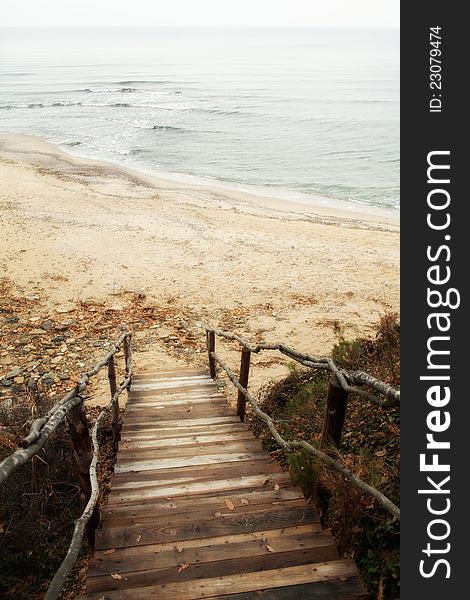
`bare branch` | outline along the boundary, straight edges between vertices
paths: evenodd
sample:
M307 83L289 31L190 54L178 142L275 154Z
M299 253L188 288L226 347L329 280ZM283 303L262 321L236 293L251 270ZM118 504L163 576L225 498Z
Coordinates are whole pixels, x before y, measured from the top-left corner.
M355 372L348 372L338 367L331 358L323 357L313 357L307 354L299 352L282 343L265 343L254 345L249 342L240 336L236 334L215 328L205 327L206 332L210 332L231 341L236 341L243 347L251 352L258 353L262 350L277 350L292 359L307 367L322 370L328 370L336 376L339 384L346 392L355 394L363 397L377 405L386 408L396 406L399 401L400 396L400 392L387 384L361 371ZM374 390L384 395L388 400L384 400L368 391L357 385L350 385L350 383L355 384L364 384L370 387Z

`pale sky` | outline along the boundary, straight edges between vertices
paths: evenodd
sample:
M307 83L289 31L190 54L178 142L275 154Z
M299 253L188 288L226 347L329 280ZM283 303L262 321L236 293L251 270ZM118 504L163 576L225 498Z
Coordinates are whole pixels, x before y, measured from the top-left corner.
M0 0L0 25L11 26L125 26L286 26L399 27L400 0L106 0Z

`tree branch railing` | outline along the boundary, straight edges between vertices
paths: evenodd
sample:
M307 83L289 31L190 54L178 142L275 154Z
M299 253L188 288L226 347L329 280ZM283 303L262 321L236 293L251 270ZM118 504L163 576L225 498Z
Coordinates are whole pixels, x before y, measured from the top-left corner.
M286 451L291 451L301 449L321 460L340 473L355 486L372 497L396 519L400 521L400 509L380 491L363 481L351 471L330 451L323 452L332 445L337 449L340 443L349 394L353 393L363 397L377 405L386 408L398 406L400 398L400 391L361 371L349 372L339 368L331 358L317 358L298 352L282 343L253 345L238 335L215 328L205 327L210 371L212 378L216 378L216 364L222 368L238 391L237 414L243 422L245 414L246 400L250 403L256 416L266 424L271 434L279 445ZM305 441L287 441L279 433L271 417L262 411L258 403L248 390L249 365L251 353L258 353L263 350L276 350L307 367L330 371L333 376L328 390L320 449ZM215 351L215 335L228 340L237 341L242 347L242 352L239 378ZM366 385L373 389L375 394L363 389L360 385ZM379 397L377 393L381 394L384 398Z
M46 596L46 600L55 600L60 597L62 588L77 560L86 526L91 522L96 523L100 520L97 508L99 496L99 487L97 475L97 466L99 458L98 430L106 415L111 411L113 439L116 448L118 439L119 398L124 391L130 389L132 377L132 357L131 342L132 334L123 323L120 327L123 332L108 353L77 381L76 385L44 416L33 421L29 433L19 444L19 448L0 463L0 483L6 481L16 470L38 454L63 419L67 418L79 472L80 489L87 503L81 517L76 521L73 536L66 556L50 585ZM106 366L110 386L111 398L97 418L90 434L84 409L82 393L92 377L98 374ZM122 348L124 353L125 369L123 382L118 386L116 382L116 373L115 356Z

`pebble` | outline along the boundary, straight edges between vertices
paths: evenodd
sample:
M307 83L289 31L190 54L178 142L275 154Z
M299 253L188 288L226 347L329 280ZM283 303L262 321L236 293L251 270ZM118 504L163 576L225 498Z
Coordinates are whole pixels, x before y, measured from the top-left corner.
M8 379L4 379L2 382L2 385L6 387L8 387L12 385L13 381Z
M3 321L7 324L13 324L18 323L19 319L19 317L10 317L4 320L6 321Z
M5 379L12 379L19 376L21 373L21 368L19 367L15 367L7 373L5 377Z
M48 319L46 321L42 322L40 326L42 330L49 331L53 328L53 324L52 320Z
M74 305L70 304L64 304L62 305L61 305L56 308L56 312L59 314L64 314L70 312L71 312L75 309Z

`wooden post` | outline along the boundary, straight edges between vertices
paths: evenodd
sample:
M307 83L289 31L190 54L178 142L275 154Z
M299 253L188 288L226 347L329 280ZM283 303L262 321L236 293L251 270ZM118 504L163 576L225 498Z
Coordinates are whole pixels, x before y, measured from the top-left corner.
M125 377L126 379L130 376L132 367L132 358L131 337L131 333L125 338L124 343L125 369ZM128 388L130 390L130 383Z
M251 351L243 347L241 354L241 360L239 380L241 385L247 390L248 382L250 365ZM240 391L238 392L237 407L237 414L242 422L244 421L246 408L246 398L244 394Z
M89 471L93 453L93 446L88 427L88 423L82 402L71 409L67 414L67 419L69 426L69 433L72 440L74 451L74 455L78 469L79 484L81 491L81 497L83 508L89 500L91 493L91 485ZM87 527L89 541L94 544L94 529L98 526L100 517L97 505Z
M331 378L329 385L327 395L320 449L324 449L333 443L338 449L340 444L345 417L348 399L348 394L340 385L336 378Z
M215 333L212 331L206 331L207 339L207 344L209 363L210 375L213 380L216 376L215 359L211 356L211 352L215 352Z
M343 427L346 413L348 398L348 394L340 385L336 378L332 378L329 383L324 416L323 428L320 445L320 449L324 451L328 454L334 454L331 450L332 445L339 449L341 440ZM318 486L318 480L314 486L313 496L316 502L320 515L322 523L326 516L331 495L328 491Z
M112 407L112 423L113 441L116 449L118 444L119 438L119 400L118 398ZM116 377L116 372L114 356L111 356L108 362L108 377L110 388L111 398L114 396L117 390Z

